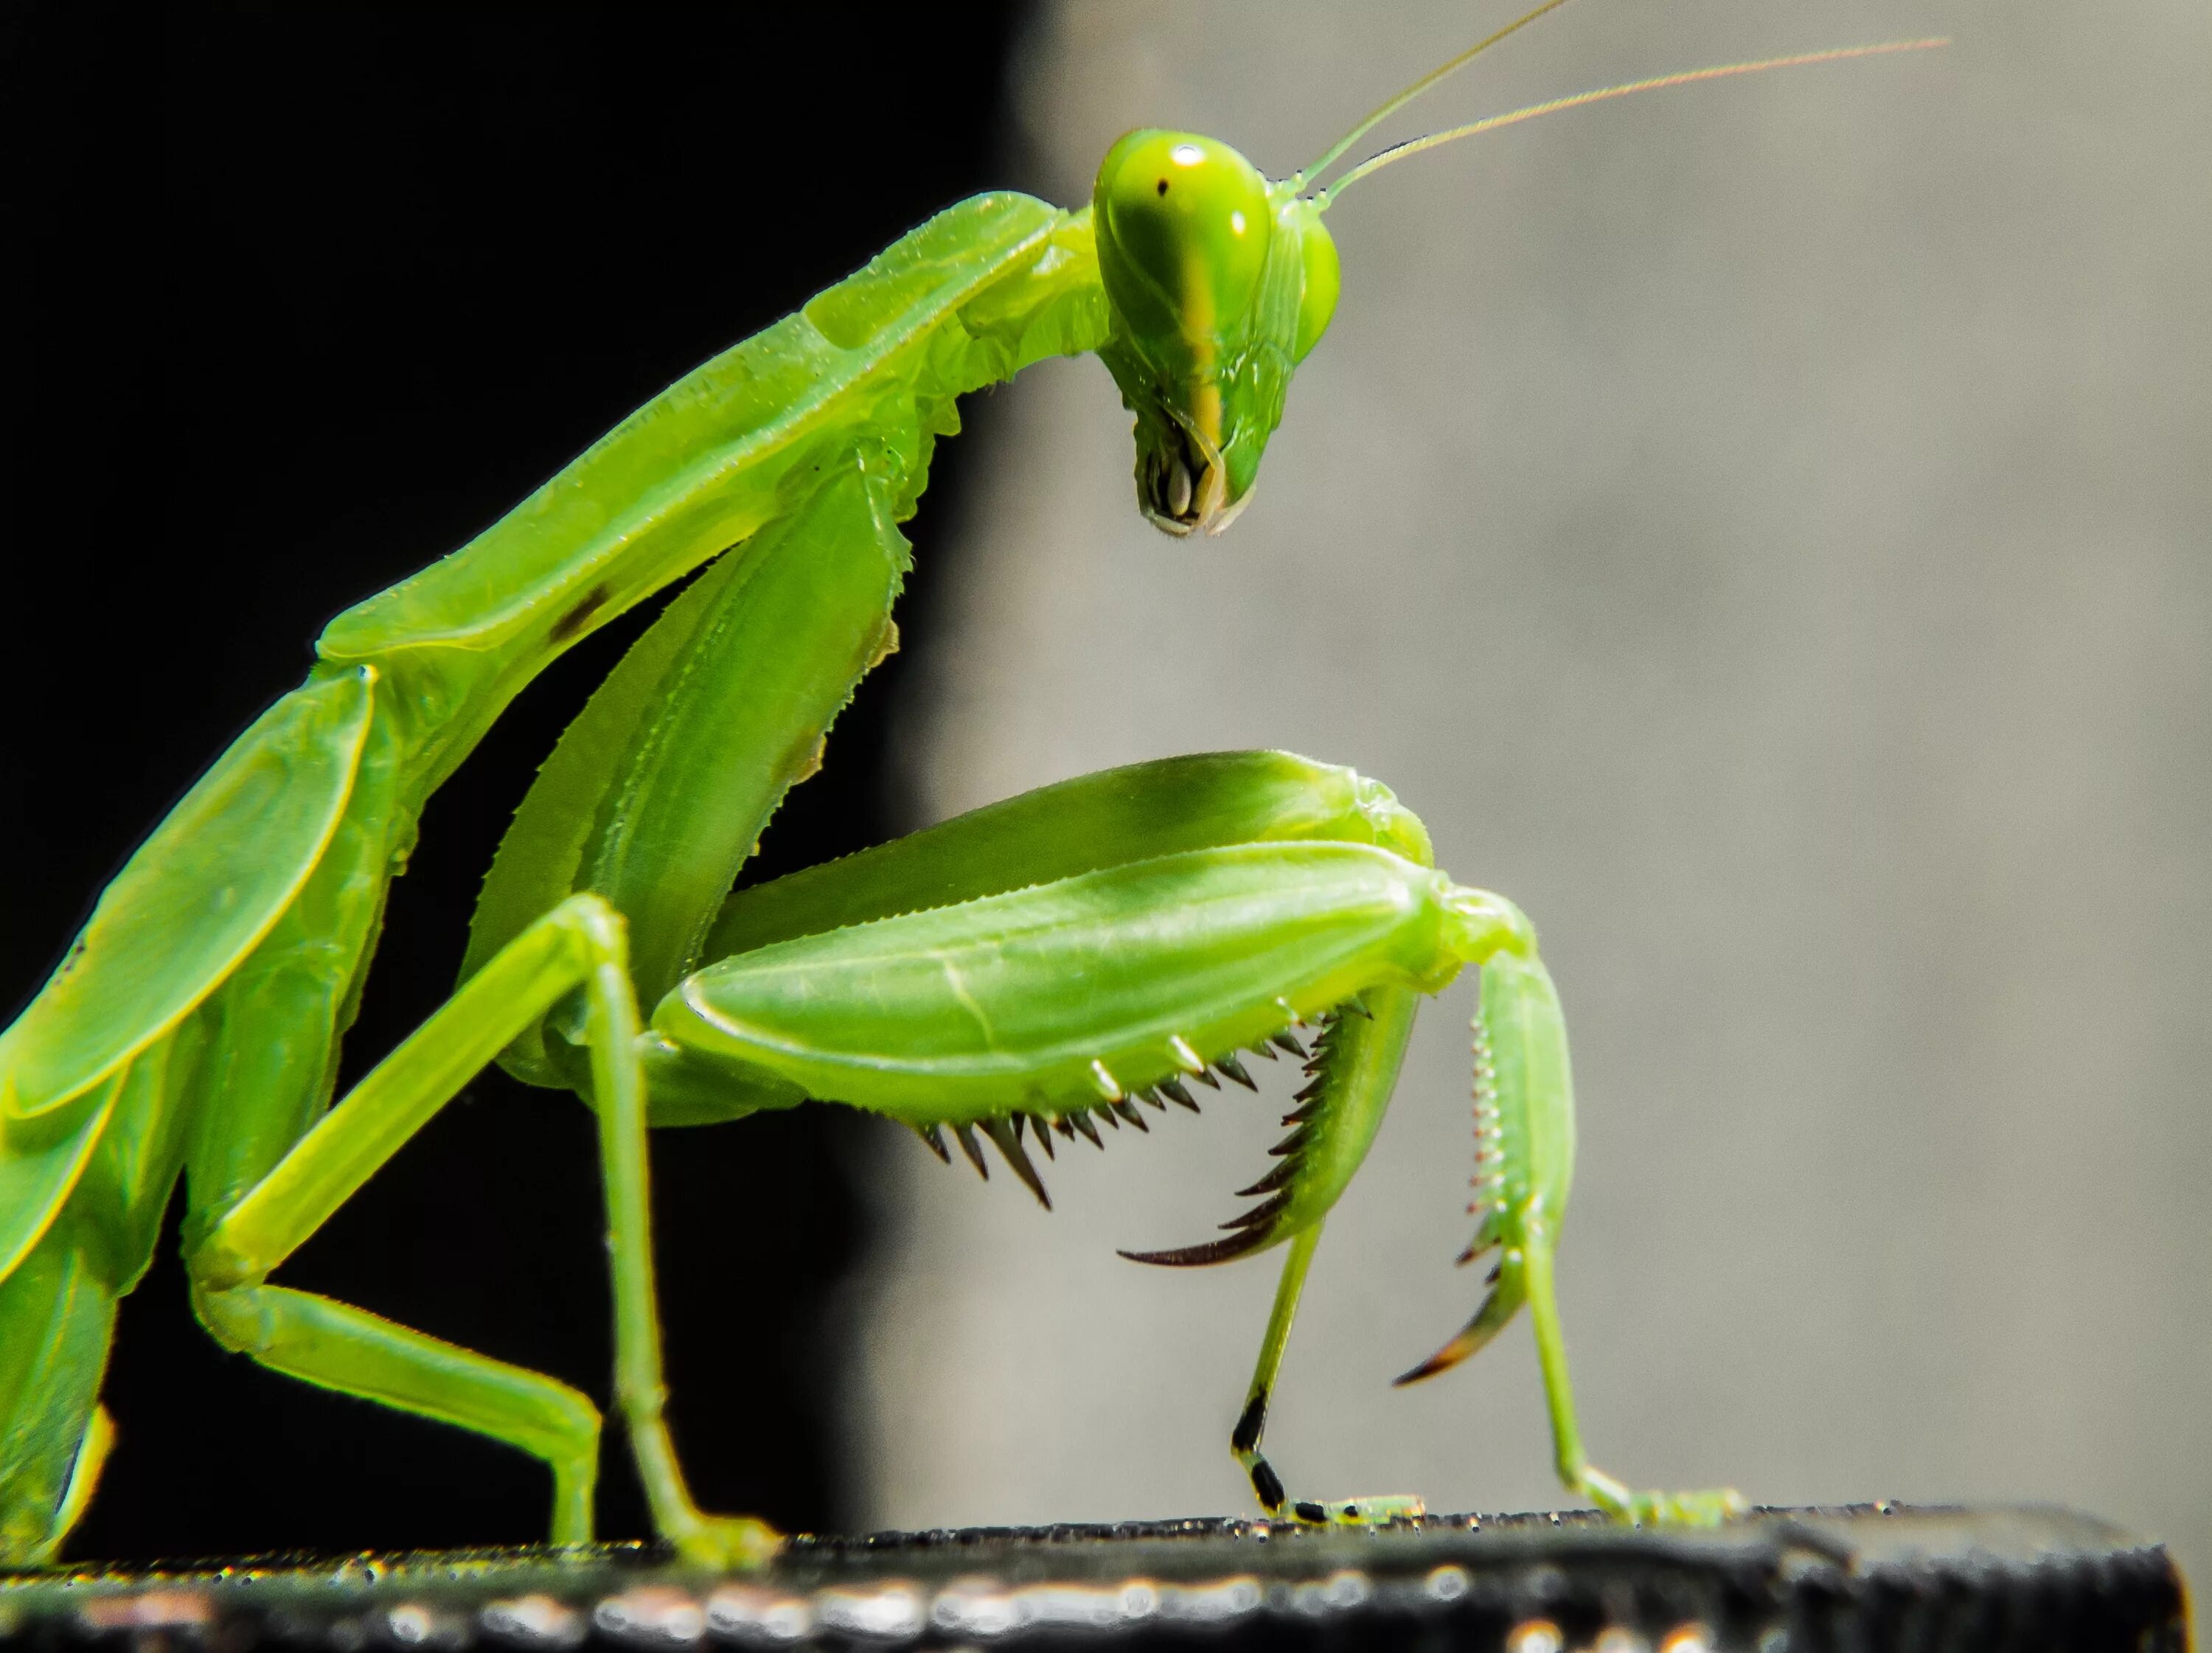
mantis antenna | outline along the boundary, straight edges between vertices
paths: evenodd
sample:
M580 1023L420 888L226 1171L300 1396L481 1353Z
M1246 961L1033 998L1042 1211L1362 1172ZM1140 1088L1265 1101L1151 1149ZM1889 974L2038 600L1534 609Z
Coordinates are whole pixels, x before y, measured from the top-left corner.
M1293 181L1302 189L1307 180L1317 177L1370 131L1500 41L1551 11L1565 3L1567 0L1546 0L1540 4L1484 39L1406 87L1362 119L1316 161L1295 174Z
M1410 140L1378 152L1310 198L1322 212L1351 185L1395 162L1461 139L1564 110L1645 92L1769 70L1947 46L1952 43L1948 37L1933 37L1849 47L1713 66L1651 77L1550 100ZM1491 46L1565 1L1548 0L1547 3L1528 13L1413 83L1366 119L1316 164L1297 176L1299 182L1323 170L1370 129Z

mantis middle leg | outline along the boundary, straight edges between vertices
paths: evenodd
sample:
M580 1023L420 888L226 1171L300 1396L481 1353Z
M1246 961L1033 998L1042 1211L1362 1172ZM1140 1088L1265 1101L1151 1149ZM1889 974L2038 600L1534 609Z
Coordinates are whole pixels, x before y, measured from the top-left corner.
M590 1538L600 1420L589 1399L560 1382L406 1328L347 1304L266 1283L266 1279L522 1029L579 993L605 1187L617 1322L617 1393L658 1529L691 1558L720 1565L751 1565L773 1549L778 1536L762 1522L705 1515L690 1498L668 1436L651 1250L643 1083L636 1049L638 1023L622 921L603 900L587 894L569 899L523 931L327 1115L216 1224L187 1259L198 1315L218 1340L292 1376L482 1432L540 1457L555 1474L553 1540L574 1543Z

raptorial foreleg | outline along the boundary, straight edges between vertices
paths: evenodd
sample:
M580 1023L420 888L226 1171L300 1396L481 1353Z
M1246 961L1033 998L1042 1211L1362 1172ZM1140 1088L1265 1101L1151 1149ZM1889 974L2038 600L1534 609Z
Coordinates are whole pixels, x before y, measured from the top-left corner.
M1447 1370L1480 1349L1526 1304L1530 1310L1553 1436L1556 1470L1563 1485L1616 1519L1635 1524L1714 1525L1749 1508L1733 1488L1674 1492L1632 1490L1589 1463L1579 1433L1554 1288L1554 1259L1571 1179L1575 1133L1571 1079L1563 1012L1550 972L1532 955L1504 955L1485 964L1474 1030L1477 1143L1474 1238L1460 1260L1462 1265L1497 1253L1488 1294L1466 1327L1434 1355L1396 1381L1401 1386Z

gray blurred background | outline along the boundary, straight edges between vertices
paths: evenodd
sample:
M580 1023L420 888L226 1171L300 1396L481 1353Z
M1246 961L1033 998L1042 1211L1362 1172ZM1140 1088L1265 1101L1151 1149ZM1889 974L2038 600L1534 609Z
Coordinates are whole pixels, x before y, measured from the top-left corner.
M1540 23L1391 129L1402 136L1567 91L1705 64L1902 36L1955 33L1952 50L1675 90L1529 124L1378 176L1334 211L1346 291L1331 336L1301 372L1252 509L1219 541L1172 543L1134 511L1125 414L1096 361L1050 364L974 408L963 551L904 735L925 819L1099 766L1186 751L1279 744L1382 776L1429 822L1443 866L1517 898L1540 926L1576 1035L1583 1147L1561 1286L1585 1435L1598 1463L1641 1485L1736 1484L1759 1500L2063 1499L2163 1537L2211 1583L2212 1032L2212 426L2204 371L2212 336L2212 12L2197 0L2077 6L1853 0L1586 0ZM1187 1273L1139 1268L1112 1251L1207 1238L1272 1142L1282 1074L1268 1091L1045 1167L1060 1209L902 1148L860 1394L871 1522L901 1526L1236 1511L1249 1495L1224 1448L1273 1286L1274 1259ZM1399 1393L1388 1382L1461 1324L1480 1282L1452 1269L1470 1157L1464 981L1425 1015L1395 1110L1322 1246L1267 1438L1296 1494L1418 1491L1438 1509L1549 1508L1559 1498L1526 1328L1444 1379ZM1248 3L1046 9L1016 60L1009 182L1076 203L1109 140L1133 125L1188 125L1229 138L1276 175L1308 161L1362 110L1510 14L1504 5Z

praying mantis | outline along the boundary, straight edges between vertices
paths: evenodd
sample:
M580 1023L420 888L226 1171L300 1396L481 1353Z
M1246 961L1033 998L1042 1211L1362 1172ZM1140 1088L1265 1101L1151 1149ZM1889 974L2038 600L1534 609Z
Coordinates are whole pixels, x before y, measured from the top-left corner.
M1486 1305L1422 1374L1465 1357L1528 1303L1535 1323L1564 1481L1623 1519L1715 1520L1739 1505L1731 1493L1638 1494L1589 1468L1577 1439L1549 1271L1572 1165L1564 1022L1525 918L1434 871L1420 823L1372 781L1279 753L1171 760L1046 788L876 851L730 897L730 884L784 793L809 772L853 684L895 643L890 617L933 441L955 430L954 398L1048 355L1099 353L1136 415L1139 506L1170 532L1220 532L1248 503L1295 363L1320 341L1334 307L1337 272L1316 168L1273 185L1214 139L1149 131L1115 147L1086 212L998 194L951 207L793 316L679 380L471 545L332 622L307 683L272 706L156 829L109 889L54 977L0 1039L0 1563L50 1560L92 1496L112 1431L97 1401L115 1304L147 1267L161 1210L181 1175L194 1309L216 1340L278 1370L479 1431L534 1454L552 1470L555 1541L590 1537L599 1416L574 1390L267 1278L487 1061L585 1097L597 1115L613 1267L619 1404L660 1536L702 1563L747 1565L777 1542L763 1523L696 1510L664 1425L642 1132L826 1099L890 1115L982 1162L980 1132L1042 1196L1029 1152L1189 1097L1188 1083L1244 1080L1240 1050L1295 1049L1314 1069L1285 1151L1227 1239L1152 1261L1208 1262L1287 1243L1284 1278L1233 1446L1264 1506L1312 1519L1386 1516L1396 1505L1291 1499L1259 1448L1275 1369L1323 1219L1380 1124L1418 999L1478 964L1479 1250L1500 1259ZM616 614L696 574L556 748L492 866L454 999L333 1107L334 1062L423 805L535 673Z

